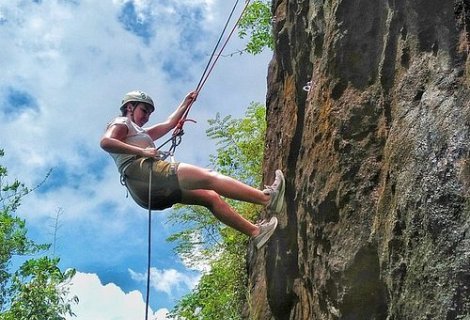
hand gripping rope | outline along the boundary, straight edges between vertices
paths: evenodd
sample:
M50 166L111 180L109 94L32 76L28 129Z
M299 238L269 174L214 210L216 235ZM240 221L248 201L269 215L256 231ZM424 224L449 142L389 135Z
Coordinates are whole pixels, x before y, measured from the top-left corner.
M210 58L200 79L195 91L199 93L206 82L216 63L220 57L228 42L237 27L251 0L245 0L245 5L238 19L231 30L217 55L216 52L223 37L229 23L240 0L236 0L218 40L211 54ZM161 159L166 159L169 155L172 163L174 161L174 155L177 146L181 143L184 132L183 127L186 121L195 122L197 121L186 118L195 100L192 100L189 104L174 130L170 138L157 148L158 151L171 140L171 145L168 151L161 151ZM146 294L146 299L145 320L148 320L149 300L150 292L151 246L151 206L152 192L151 188L152 182L152 164L150 165L149 180L148 205L148 252L147 271Z

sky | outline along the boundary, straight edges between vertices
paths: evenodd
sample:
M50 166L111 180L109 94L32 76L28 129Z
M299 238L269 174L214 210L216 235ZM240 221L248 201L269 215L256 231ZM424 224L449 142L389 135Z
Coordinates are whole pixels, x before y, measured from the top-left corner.
M0 147L5 153L0 165L7 167L9 180L17 179L29 186L38 188L24 199L17 213L26 220L30 238L40 243L54 243L49 253L59 257L61 269L74 268L78 271L71 284L71 294L79 296L80 303L72 307L78 320L128 320L143 319L145 310L145 284L147 264L147 212L133 202L119 182L119 175L113 161L98 145L107 122L119 114L120 101L126 92L139 89L151 95L157 106L150 123L162 121L174 110L188 92L195 89L234 2L223 0L0 0ZM240 117L252 101L265 103L267 67L272 55L269 51L257 56L232 54L243 48L244 41L233 36L192 108L189 117L198 122L185 124L185 134L176 154L176 160L205 167L209 165L209 155L215 153L215 143L206 137L207 121L218 113ZM178 227L169 224L166 219L171 209L152 213L153 230L150 303L152 319L168 319L167 312L181 296L189 292L200 280L201 271L188 268L166 240Z

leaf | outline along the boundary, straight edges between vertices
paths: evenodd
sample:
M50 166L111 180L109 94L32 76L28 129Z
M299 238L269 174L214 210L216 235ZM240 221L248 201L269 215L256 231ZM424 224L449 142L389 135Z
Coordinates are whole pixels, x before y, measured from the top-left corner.
M28 238L26 222L14 214L21 204L22 198L40 186L30 189L16 179L10 183L6 180L8 172L6 168L0 165L0 319L5 320L47 319L52 320L65 319L65 315L73 315L70 304L78 302L77 297L68 298L68 283L76 272L71 269L63 273L58 266L59 258L51 258L44 255L45 251L49 249L50 244L37 244ZM10 270L12 259L15 255L22 256L29 256L41 253L38 258L28 259L16 269ZM0 158L5 154L0 148Z
M270 6L271 1L263 0L258 0L253 2L248 6L246 11L242 18L240 19L239 26L238 36L242 39L246 38L249 34L250 38L244 51L255 55L261 53L265 48L274 49L274 42L271 27L272 16Z

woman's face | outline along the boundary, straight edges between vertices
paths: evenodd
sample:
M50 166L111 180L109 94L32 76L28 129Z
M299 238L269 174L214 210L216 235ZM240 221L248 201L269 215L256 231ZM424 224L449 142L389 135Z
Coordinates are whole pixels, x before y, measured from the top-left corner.
M151 114L154 110L149 106L148 105L143 103L139 103L134 109L132 115L133 113L133 120L137 125L141 127L147 123Z

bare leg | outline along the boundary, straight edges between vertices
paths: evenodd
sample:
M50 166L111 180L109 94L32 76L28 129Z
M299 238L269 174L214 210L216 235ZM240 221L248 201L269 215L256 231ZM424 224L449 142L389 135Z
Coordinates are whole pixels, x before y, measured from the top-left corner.
M255 225L236 212L224 201L221 198L215 191L198 189L200 190L182 190L182 203L190 205L200 205L209 209L217 219L218 219L223 223L249 236L254 236L258 235L260 231L259 227Z
M198 190L196 189L212 190L222 196L237 200L248 202L256 204L265 205L269 202L270 196L265 194L261 191L236 180L213 171L188 164L182 163L178 166L177 177L182 190Z

